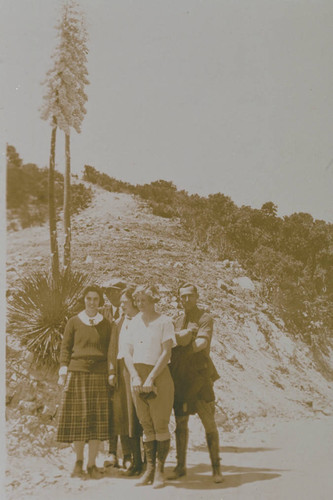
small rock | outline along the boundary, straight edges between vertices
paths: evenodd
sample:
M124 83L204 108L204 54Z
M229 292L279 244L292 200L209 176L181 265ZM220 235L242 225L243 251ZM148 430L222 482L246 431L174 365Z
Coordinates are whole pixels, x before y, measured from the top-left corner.
M18 405L19 409L20 409L31 414L35 412L37 408L35 402L21 400Z
M252 280L249 278L245 276L241 276L243 277L235 278L234 277L233 282L242 288L242 289L251 291L255 291L255 286Z
M6 397L6 406L10 405L11 402L14 396L14 394L7 394Z
M89 255L88 255L85 260L86 265L87 264L89 264L93 263L93 260L91 256Z
M230 290L228 286L223 280L219 279L217 282L217 287L222 290L226 291L228 294Z
M184 265L180 262L175 262L177 263L174 263L173 267L175 268L179 268L183 266Z

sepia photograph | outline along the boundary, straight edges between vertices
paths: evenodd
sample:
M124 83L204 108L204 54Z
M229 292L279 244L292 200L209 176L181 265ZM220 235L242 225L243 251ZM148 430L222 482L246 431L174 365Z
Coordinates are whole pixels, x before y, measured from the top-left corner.
M89 500L96 498L151 500L331 500L333 494L333 2L329 0L2 0L0 25L1 117L2 288L1 307L3 350L2 497L8 500Z

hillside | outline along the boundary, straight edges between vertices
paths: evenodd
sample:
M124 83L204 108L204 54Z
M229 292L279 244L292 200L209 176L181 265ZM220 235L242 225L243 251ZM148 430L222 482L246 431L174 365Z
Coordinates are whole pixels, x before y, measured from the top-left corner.
M212 356L221 377L216 383L217 407L217 420L225 435L237 435L253 427L268 428L278 419L288 419L292 420L333 414L333 386L318 369L319 365L333 365L333 357L316 359L307 345L299 340L294 340L285 329L282 321L273 314L271 309L261 298L261 284L250 280L237 262L211 260L205 253L193 249L189 239L177 221L154 216L144 202L131 195L111 193L93 185L93 200L92 205L72 218L73 240L73 267L91 273L93 281L100 283L111 277L120 277L128 282L141 283L150 280L159 285L163 295L160 305L161 309L168 314L173 314L177 306L175 293L180 282L184 280L196 282L200 291L200 302L209 308L215 319L215 334L212 346ZM44 225L9 233L7 240L7 293L9 301L17 279L34 269L48 268L49 262L49 244L48 227ZM11 455L25 442L13 432L15 418L19 420L18 401L8 407L9 450ZM197 417L192 417L191 422L190 447L199 447L204 441L203 431ZM10 337L8 341L9 351L8 362L14 358L19 362L21 354L18 338ZM49 405L59 392L54 390L54 381L50 380L45 390L51 392ZM16 454L22 456L33 453L30 447ZM52 445L52 440L47 440L45 446ZM11 478L15 476L15 469L9 474Z

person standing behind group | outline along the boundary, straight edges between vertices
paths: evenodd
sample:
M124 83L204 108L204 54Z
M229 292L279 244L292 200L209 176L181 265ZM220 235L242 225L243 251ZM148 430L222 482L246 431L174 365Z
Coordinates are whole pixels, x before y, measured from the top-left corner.
M120 298L123 291L127 285L122 281L116 278L104 282L101 286L102 289L109 302L109 304L99 308L99 312L112 323L116 321L120 318ZM104 467L118 467L117 449L118 439L118 435L113 433L112 428L112 421L110 420L110 434L108 455L107 459L104 463ZM127 455L131 453L128 440L125 436L122 441L123 455ZM110 394L109 404L110 419L113 414L111 396Z
M169 317L159 314L154 308L159 299L158 290L153 286L138 286L133 295L140 313L131 321L128 331L127 342L125 354L125 362L131 377L132 394L138 417L143 429L143 442L146 455L147 467L137 486L153 483L154 488L164 487L164 480L163 475L164 465L170 446L169 422L172 410L174 397L174 387L168 366L174 341L174 329L172 321Z
M84 310L77 315L69 319L65 329L62 341L60 355L59 385L64 386L58 426L57 441L67 443L73 443L76 455L76 461L71 477L79 477L83 475L83 460L84 446L87 441L89 447L87 469L88 476L92 479L98 479L102 477L102 473L96 466L96 459L100 442L109 438L109 415L107 358L112 326L98 311L98 307L103 305L103 294L99 287L93 285L87 287L83 293Z
M198 294L196 286L191 283L186 283L179 288L179 294L184 313L176 319L175 326L177 346L173 349L170 367L175 387L175 400L174 407L176 422L176 433L177 466L167 479L178 479L186 474L186 453L188 441L188 425L189 415L197 413L205 429L207 443L213 471L213 479L215 483L221 483L223 479L220 468L219 445L219 435L215 420L215 397L213 387L213 383L219 376L209 355L213 329L213 319L207 312L197 307Z
M123 291L120 299L120 303L122 314L117 322L111 338L109 350L109 385L114 388L112 403L112 409L110 417L111 428L110 431L112 436L120 436L123 455L123 466L126 470L126 474L130 476L140 474L142 470L142 462L140 444L140 437L142 432L133 403L130 384L130 377L124 361L124 347L130 323L137 314L138 310L133 298L133 288L128 288ZM109 461L106 461L103 465L108 466Z
M104 282L101 286L102 289L109 302L109 305L104 305L104 307L100 308L100 311L106 319L107 319L111 322L116 321L120 318L121 313L120 308L120 300L122 293L127 286L126 283L118 279L112 279Z

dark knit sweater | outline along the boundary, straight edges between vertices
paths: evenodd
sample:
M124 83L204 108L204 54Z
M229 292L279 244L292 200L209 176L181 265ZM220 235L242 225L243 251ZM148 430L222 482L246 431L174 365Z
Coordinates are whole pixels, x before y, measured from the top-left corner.
M99 373L103 372L107 372L107 355L111 332L111 324L105 317L101 322L96 325L92 326L84 324L77 315L68 320L65 330L61 346L60 359L60 366L67 366L70 371L78 371Z

